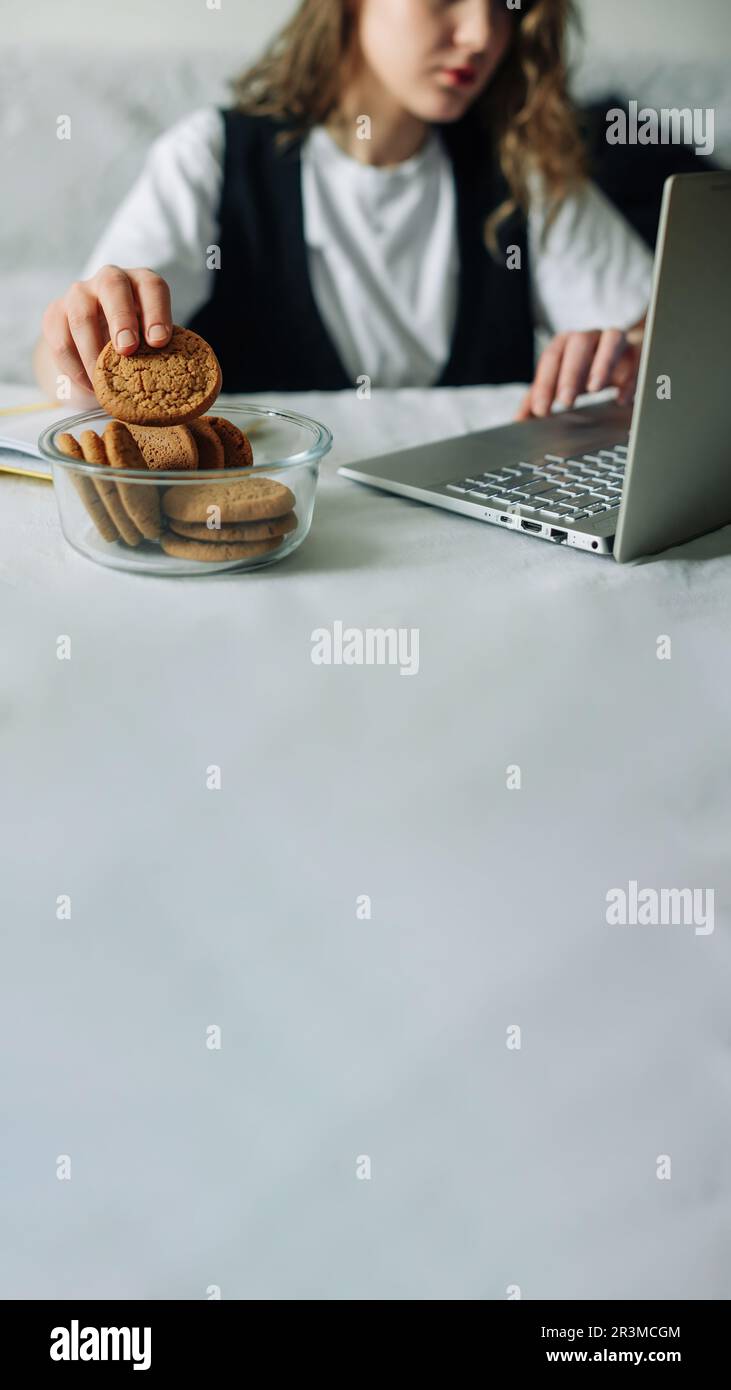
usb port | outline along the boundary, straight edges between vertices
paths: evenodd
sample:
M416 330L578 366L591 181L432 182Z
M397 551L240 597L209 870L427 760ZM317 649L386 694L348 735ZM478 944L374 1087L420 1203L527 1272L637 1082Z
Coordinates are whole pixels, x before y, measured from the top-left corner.
M541 533L542 528L540 523L530 522L532 521L522 520L521 525L522 529L529 532Z

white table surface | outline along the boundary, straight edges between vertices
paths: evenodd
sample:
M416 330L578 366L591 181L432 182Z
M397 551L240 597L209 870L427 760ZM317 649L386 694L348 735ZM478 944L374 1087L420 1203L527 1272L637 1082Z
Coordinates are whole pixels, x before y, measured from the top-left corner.
M51 486L0 476L0 597L5 675L1 699L5 804L2 870L0 1296L205 1298L212 1284L227 1298L495 1298L518 1284L524 1298L731 1298L731 1029L729 1023L729 817L731 528L631 567L535 542L340 479L339 462L510 418L519 388L265 397L324 419L337 440L323 466L312 536L288 561L253 574L168 580L109 572L81 558L62 540ZM715 932L701 937L690 926L608 928L605 892L633 878L643 886L714 887ZM345 625L419 628L420 671L409 679L390 667L315 666L310 658L314 628ZM71 894L72 920L56 920L57 895ZM206 790L206 767L221 765L222 790ZM521 765L522 789L506 790L507 765ZM56 660L58 635L71 636L72 660ZM522 1049L506 1049L506 1028L522 1027ZM359 894L372 897L371 921L356 918ZM71 1156L71 1181L56 1178L57 1157ZM671 636L672 661L657 660L656 641ZM358 1155L371 1157L371 1181L356 1178ZM205 1046L210 1024L223 1029L220 1051ZM662 1154L672 1157L671 1182L655 1177ZM0 402L23 399L21 387L5 387Z

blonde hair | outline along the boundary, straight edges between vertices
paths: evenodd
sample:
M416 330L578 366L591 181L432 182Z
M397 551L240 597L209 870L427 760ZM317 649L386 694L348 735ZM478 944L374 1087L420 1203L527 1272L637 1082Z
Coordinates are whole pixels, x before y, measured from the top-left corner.
M533 171L541 176L550 208L555 211L562 198L586 176L586 161L576 119L566 91L565 38L569 23L577 21L574 0L523 0L522 9L514 11L514 36L502 64L474 104L488 143L495 150L510 195L491 215L486 225L486 240L494 249L498 224L518 207L528 211L529 181ZM291 126L276 137L281 145L327 121L339 104L342 76L352 51L356 14L346 0L305 0L259 60L231 83L236 107L246 113L270 116Z

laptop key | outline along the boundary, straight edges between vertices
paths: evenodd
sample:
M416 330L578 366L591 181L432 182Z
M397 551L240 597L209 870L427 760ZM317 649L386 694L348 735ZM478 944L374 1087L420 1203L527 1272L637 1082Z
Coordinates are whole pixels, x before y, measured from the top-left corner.
M576 497L573 504L575 508L586 509L597 502L597 498L592 493L585 493Z
M534 475L526 470L504 470L500 473L484 474L478 479L471 479L480 483L503 488L512 488L522 483L534 480Z
M579 490L583 485L583 481L579 482L565 473L556 473L551 480L554 486L566 490Z
M455 484L447 484L447 490L460 494L465 495L468 493L468 489L462 486Z
M524 490L525 495L539 495L546 491L546 483L542 480L538 480L528 485Z
M522 492L531 480L523 478L521 479L515 479L506 484L504 488L506 495L512 495L516 492Z

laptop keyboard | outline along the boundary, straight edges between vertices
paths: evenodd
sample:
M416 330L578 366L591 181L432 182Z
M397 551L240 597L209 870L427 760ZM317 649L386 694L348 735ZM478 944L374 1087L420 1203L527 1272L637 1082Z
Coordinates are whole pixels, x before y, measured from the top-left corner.
M521 512L534 513L550 519L581 520L611 511L620 505L627 454L627 446L620 444L574 458L548 454L540 464L518 463L514 466L499 468L446 485L446 490L470 500L503 509L519 507Z

